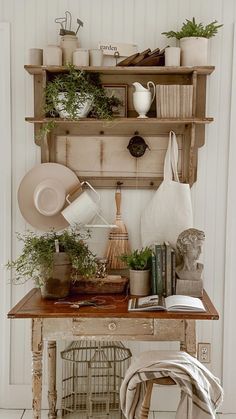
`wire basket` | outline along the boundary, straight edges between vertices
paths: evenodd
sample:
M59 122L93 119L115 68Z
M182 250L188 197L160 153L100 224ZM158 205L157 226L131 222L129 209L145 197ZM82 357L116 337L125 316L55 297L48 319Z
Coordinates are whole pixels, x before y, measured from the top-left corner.
M62 416L77 412L84 413L83 417L90 419L98 417L113 418L123 417L120 408L119 393L122 380L129 365L129 360L132 355L129 349L124 346L122 342L73 341L65 350L61 352L62 362Z

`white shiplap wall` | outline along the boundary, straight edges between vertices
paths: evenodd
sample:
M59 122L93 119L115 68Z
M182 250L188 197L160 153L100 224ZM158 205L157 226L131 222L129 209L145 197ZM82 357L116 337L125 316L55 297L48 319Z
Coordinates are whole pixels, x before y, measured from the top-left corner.
M195 226L204 230L206 234L206 242L204 250L205 286L219 310L222 318L217 322L205 322L199 326L199 341L212 342L212 369L217 376L222 376L223 299L225 262L224 258L226 202L228 163L228 146L232 63L233 23L235 19L235 0L60 0L0 0L0 21L11 23L11 61L12 107L12 192L13 209L12 231L22 231L27 227L19 212L16 197L18 185L25 173L39 161L39 149L33 144L33 126L24 122L25 115L32 115L33 99L32 79L23 69L24 64L28 62L28 49L34 47L43 48L46 44L59 43L58 26L54 22L55 17L62 16L66 10L70 10L74 19L80 17L84 22L84 27L79 33L81 47L96 47L99 41L118 41L138 43L139 50L166 46L167 41L160 33L165 30L179 28L184 19L194 16L206 23L214 19L224 23L224 27L210 43L209 63L216 66L216 70L208 79L208 97L207 114L215 117L215 122L208 127L206 144L199 154L198 180L193 189L193 197L195 220ZM16 321L11 323L10 358L10 365L5 365L5 377L10 380L14 394L10 390L5 394L4 405L12 407L24 407L30 403L29 381L30 374L29 329L29 321ZM132 246L139 246L139 232L137 228L141 211L151 192L134 190L123 192L123 215L130 232ZM15 304L32 285L28 284L11 288L11 305ZM115 215L110 204L111 192L105 190L102 194L104 210L110 220ZM104 248L99 242L105 243L105 232L95 234L92 245L101 255ZM19 251L19 245L12 236L12 248L13 258ZM150 348L149 344L137 344L134 350ZM176 41L168 40L168 44L174 45Z

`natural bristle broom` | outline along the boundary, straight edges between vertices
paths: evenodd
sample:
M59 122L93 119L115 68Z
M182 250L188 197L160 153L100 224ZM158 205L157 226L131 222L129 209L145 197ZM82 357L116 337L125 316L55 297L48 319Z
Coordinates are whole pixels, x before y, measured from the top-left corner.
M121 191L117 190L115 194L116 210L116 218L114 223L117 227L112 229L109 235L109 240L107 249L106 256L108 263L108 268L113 269L124 269L128 266L121 260L119 256L123 254L127 254L131 251L128 238L128 233L125 225L121 218L121 210L120 212L121 204Z

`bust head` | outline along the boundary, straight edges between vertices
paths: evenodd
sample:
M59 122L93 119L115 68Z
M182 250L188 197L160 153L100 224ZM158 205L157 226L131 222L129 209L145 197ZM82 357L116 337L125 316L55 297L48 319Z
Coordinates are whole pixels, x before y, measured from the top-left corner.
M197 261L201 253L201 249L204 241L205 240L205 236L204 232L193 228L189 228L191 229L184 230L178 237L176 245L177 250L179 254L180 261L180 268L189 271L193 271L197 270Z

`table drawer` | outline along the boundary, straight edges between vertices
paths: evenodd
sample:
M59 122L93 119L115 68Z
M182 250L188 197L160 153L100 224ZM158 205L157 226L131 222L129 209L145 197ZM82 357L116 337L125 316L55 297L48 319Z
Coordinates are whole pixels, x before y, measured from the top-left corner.
M73 335L122 335L126 336L133 335L153 335L153 319L135 319L107 318L93 319L95 318L88 319L78 318L74 318L72 325L72 331Z

